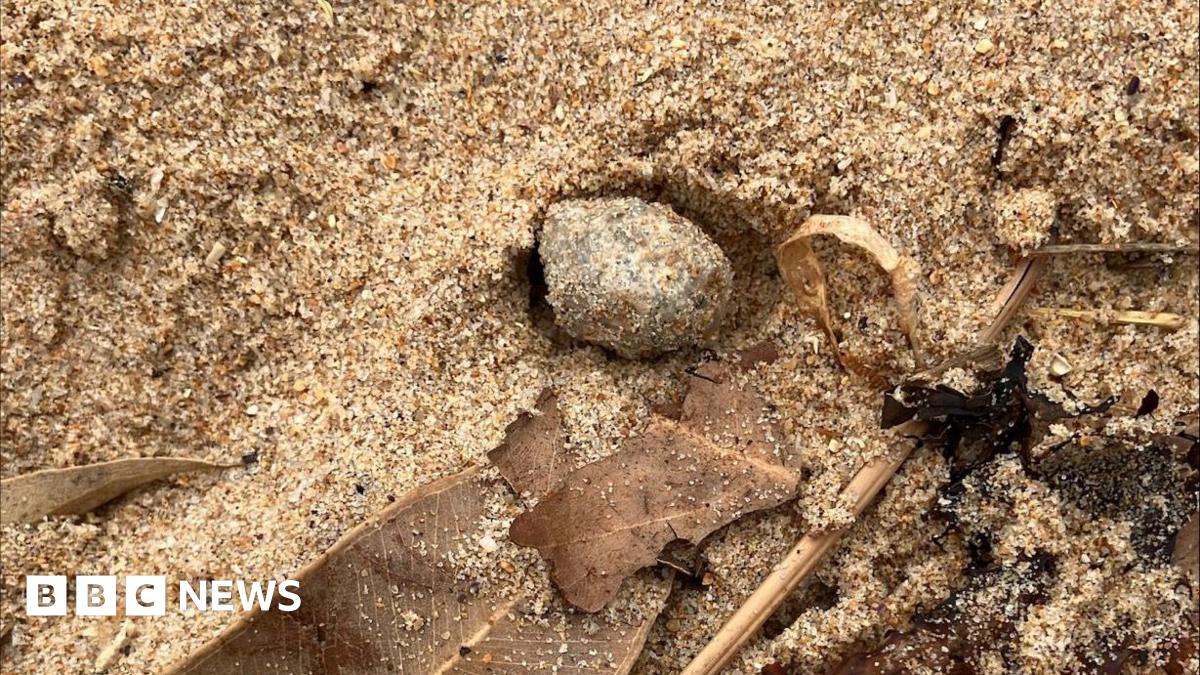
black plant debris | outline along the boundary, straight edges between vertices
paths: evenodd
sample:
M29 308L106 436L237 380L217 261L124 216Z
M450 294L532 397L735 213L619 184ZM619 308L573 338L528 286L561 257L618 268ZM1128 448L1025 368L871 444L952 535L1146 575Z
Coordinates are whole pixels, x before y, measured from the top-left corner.
M999 453L1014 451L1026 462L1030 449L1045 436L1049 425L1062 419L1103 414L1113 405L1116 399L1110 398L1095 406L1082 406L1078 412L1071 412L1042 394L1029 390L1026 369L1035 347L1021 336L1012 347L1008 363L999 371L980 375L985 386L978 392L967 394L943 385L906 384L885 395L881 419L882 428L890 428L914 419L930 422L929 436L942 441L943 450L952 461L951 478L955 483Z
M908 382L885 396L880 423L886 429L914 419L929 422L928 440L940 444L950 464L950 479L930 516L947 523L943 538L960 540L969 554L962 586L935 607L917 612L906 629L889 633L881 642L859 646L833 672L847 674L924 672L981 673L986 652L1008 659L1019 637L1018 628L1030 608L1044 603L1056 582L1058 559L1044 550L1033 551L1014 564L1000 565L991 555L996 531L961 520L967 494L1002 505L1006 498L992 482L998 454L1015 453L1027 476L1053 489L1068 503L1092 517L1129 521L1131 541L1141 562L1149 566L1169 565L1183 523L1195 512L1200 444L1194 422L1175 433L1131 440L1104 432L1115 401L1112 397L1094 406L1072 405L1073 411L1029 388L1026 369L1035 346L1020 337L1011 349L1007 364L998 370L979 374L980 389L967 394L945 386ZM1145 666L1146 652L1113 636L1102 636L1096 653L1075 655L1089 672L1117 673L1135 665ZM1178 672L1195 654L1196 642L1185 638L1169 652L1165 672ZM1073 426L1072 436L1048 448L1041 445L1056 421ZM1143 399L1136 416L1151 414L1160 402L1152 390Z

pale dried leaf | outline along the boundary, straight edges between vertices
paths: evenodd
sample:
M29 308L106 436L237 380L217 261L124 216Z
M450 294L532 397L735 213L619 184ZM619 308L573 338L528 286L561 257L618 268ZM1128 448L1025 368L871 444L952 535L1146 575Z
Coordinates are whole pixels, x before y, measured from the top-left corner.
M918 367L923 367L923 358L918 339L918 318L917 283L919 268L914 260L897 252L894 247L866 222L850 216L814 215L802 224L777 250L778 265L786 281L793 291L802 310L816 320L826 334L840 362L847 362L839 347L839 335L829 307L828 289L823 268L809 241L817 235L831 235L843 242L867 251L890 277L901 329L907 337Z
M462 549L476 547L486 515L486 500L494 488L481 480L475 468L412 490L399 501L348 533L321 557L298 573L302 606L293 613L253 611L170 672L200 674L453 673L601 672L622 675L630 670L670 588L669 580L648 579L640 616L629 623L603 617L572 614L550 623L525 616L521 594L464 578L455 562Z
M138 486L182 472L223 469L230 467L193 459L165 457L125 459L70 468L42 470L0 481L0 524L31 522L48 515L64 515L86 513Z
M523 413L506 428L504 441L499 446L488 453L488 459L495 465L512 488L519 494L543 495L555 486L573 467L571 456L566 450L561 417L557 404L557 397L550 389L542 391L537 402L535 414Z
M559 487L531 510L515 519L509 531L512 542L536 548L553 564L553 579L567 602L585 611L598 611L616 595L624 579L643 567L653 565L665 546L678 538L697 543L718 528L746 514L775 506L795 496L799 474L776 463L717 446L699 432L667 419L654 419L643 434L628 440L617 453L572 472Z

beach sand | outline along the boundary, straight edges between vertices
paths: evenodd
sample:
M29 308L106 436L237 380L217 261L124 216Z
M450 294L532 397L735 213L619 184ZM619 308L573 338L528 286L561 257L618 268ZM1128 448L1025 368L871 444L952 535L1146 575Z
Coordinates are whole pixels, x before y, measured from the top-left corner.
M167 574L174 578L283 578L313 559L348 529L411 488L485 461L509 422L549 385L559 390L569 439L579 463L604 456L645 425L651 405L674 399L690 365L771 339L782 357L745 377L775 405L793 454L809 475L797 503L744 519L714 535L706 550L716 583L676 590L651 633L636 673L677 673L803 531L847 522L836 493L859 466L895 441L877 426L881 394L839 367L819 327L797 309L774 266L773 247L813 212L859 216L920 265L921 335L931 363L971 348L1021 252L1044 242L1195 242L1200 221L1200 14L1195 3L774 3L770 2L456 3L167 3L39 1L3 3L2 94L2 476L124 457L167 455L231 462L255 452L258 463L212 475L188 475L142 490L88 515L2 528L3 620L11 623L15 673L89 673L122 619L24 618L24 574ZM635 362L560 339L531 317L525 262L544 209L566 197L632 195L668 204L710 233L734 263L737 288L729 322L714 345ZM1167 311L1185 317L1178 331L1019 314L1000 343L1025 333L1039 347L1029 371L1033 388L1092 402L1114 393L1135 402L1152 387L1163 401L1156 413L1128 424L1147 436L1198 410L1200 290L1196 256L1057 255L1033 302L1036 306ZM774 658L799 672L817 672L947 597L963 579L964 544L933 540L940 526L924 517L948 471L936 451L919 451L779 620L735 660L731 672L753 673ZM998 556L1038 543L1053 548L1065 573L1022 633L1022 672L1079 671L1096 634L1115 630L1150 653L1147 673L1188 626L1178 606L1178 576L1134 557L1122 519L1090 520L1017 474L996 479L1017 507ZM847 349L866 362L901 374L915 369L882 273L860 252L821 242ZM130 618L130 639L107 673L154 673L190 653L235 619L230 613ZM539 555L509 544L498 525L499 550L471 555L520 562L504 582L554 595ZM1073 368L1061 383L1048 372L1053 353Z

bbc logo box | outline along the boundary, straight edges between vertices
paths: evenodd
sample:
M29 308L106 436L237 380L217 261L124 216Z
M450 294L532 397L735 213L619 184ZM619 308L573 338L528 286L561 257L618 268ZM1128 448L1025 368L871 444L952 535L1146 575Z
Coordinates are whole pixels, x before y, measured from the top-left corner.
M74 578L74 614L81 616L116 616L118 607L118 578L112 575L79 575ZM131 616L164 616L167 608L167 580L165 576L143 575L129 575L124 578L124 614ZM68 577L57 575L31 575L26 577L26 611L29 616L65 616L68 612Z
M166 576L142 575L126 575L122 585L114 575L80 575L74 577L72 603L69 577L57 575L28 575L26 579L26 608L28 616L64 616L71 613L81 616L116 616L120 605L128 616L164 616L168 608ZM280 582L270 580L265 582L224 579L195 582L179 581L177 611L234 611L240 606L244 612L255 608L266 612L273 607L284 612L296 611L301 605L298 580L291 579Z

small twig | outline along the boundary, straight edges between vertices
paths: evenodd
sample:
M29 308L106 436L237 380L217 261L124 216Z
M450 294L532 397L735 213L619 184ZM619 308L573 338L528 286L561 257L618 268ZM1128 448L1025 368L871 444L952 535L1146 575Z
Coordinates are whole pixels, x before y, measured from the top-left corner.
M1132 252L1155 253L1181 253L1195 255L1200 252L1200 248L1195 244L1178 244L1151 242L1128 242L1112 244L1057 244L1045 245L1032 252L1031 256L1047 256L1072 253L1125 253Z
M783 560L777 564L759 587L726 622L714 637L683 671L681 675L717 675L758 631L764 623L779 606L816 568L825 555L832 550L849 528L808 533L795 544ZM851 503L854 517L859 517L915 448L916 443L904 440L898 448L884 457L864 465L841 492L842 497ZM914 421L898 427L897 431L905 435L915 436L925 432L925 423Z
M1047 261L1038 257L1030 256L1020 260L1009 279L993 301L992 306L994 317L991 323L981 331L976 341L976 346L969 351L958 354L947 359L937 365L916 373L908 378L908 382L923 381L928 382L950 369L998 359L1001 353L995 343L998 337L1030 295L1037 282L1046 270Z
M998 295L993 305L996 311L996 315L993 321L980 335L980 342L984 344L993 344L1027 299L1037 282L1045 272L1047 265L1046 260L1039 256L1029 256L1019 262L1011 278Z
M1174 313L1114 310L1075 309L1064 308L1032 307L1029 312L1034 316L1047 317L1063 317L1087 320L1109 324L1123 324L1150 325L1173 330L1179 329L1184 324L1184 317Z
M954 368L972 366L982 366L986 367L994 363L999 363L1002 358L1002 353L997 345L990 343L984 343L967 352L953 356L932 367L914 374L906 378L905 382L933 382L937 377Z

